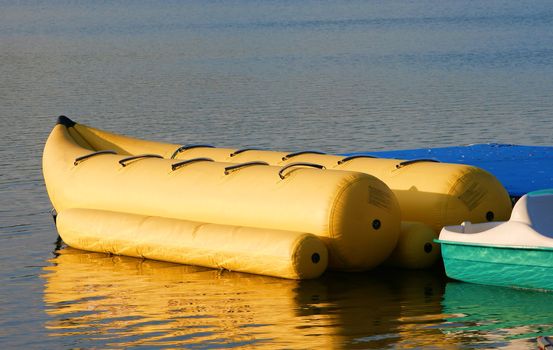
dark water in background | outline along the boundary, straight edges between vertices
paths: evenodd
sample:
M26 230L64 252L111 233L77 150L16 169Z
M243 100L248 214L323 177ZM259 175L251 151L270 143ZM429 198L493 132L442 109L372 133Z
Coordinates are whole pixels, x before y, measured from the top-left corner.
M533 338L541 334L553 334L553 294L494 288L446 281L438 272L392 272L356 274L328 274L316 281L297 282L82 252L65 248L54 258L56 232L48 212L50 206L40 174L41 150L57 114L65 114L83 123L138 137L182 143L209 143L221 146L245 147L252 146L286 150L317 149L330 153L440 146L488 142L551 145L553 133L553 4L549 1L232 1L0 1L0 344L3 348L177 346L204 348L218 347L331 348L534 348Z

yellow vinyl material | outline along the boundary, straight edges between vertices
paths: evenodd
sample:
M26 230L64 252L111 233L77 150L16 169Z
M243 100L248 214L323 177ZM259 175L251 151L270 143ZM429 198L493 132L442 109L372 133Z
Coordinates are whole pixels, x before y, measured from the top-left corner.
M305 167L294 167L283 172L280 166L254 165L232 170L227 168L236 164L204 161L188 164L172 171L177 160L154 158L142 158L120 165L119 161L131 154L137 154L137 146L124 140L128 138L105 139L100 132L78 125L71 127L59 124L53 130L46 143L43 156L43 172L48 193L55 209L59 212L72 208L93 209L217 224L311 233L322 239L329 251L329 267L342 270L366 270L381 264L394 249L400 229L399 208L394 195L384 183L373 176L351 171L329 171ZM166 157L165 144L136 140L146 153L160 153ZM74 164L76 158L89 154L93 151L113 149L119 154L101 154ZM84 141L75 140L68 129L74 129L94 150L83 147Z
M258 274L291 279L309 279L318 277L325 271L328 263L327 248L321 240L312 234L244 227L210 224L174 219L87 209L66 209L58 214L56 222L59 233L65 243L72 247L91 251L136 257Z
M290 153L261 150L241 150L221 148L195 147L178 153L175 159L189 159L199 157L208 157L216 161L238 163L253 161L264 161L272 165L282 166L295 162L310 162L320 164L329 169L356 171L372 175L380 179L393 191L400 205L402 220L421 222L429 226L438 234L443 226L459 224L464 221L476 223L491 221L507 221L510 215L512 206L508 193L499 181L491 174L480 168L459 164L428 162L418 162L402 165L404 161L395 159L357 158L345 161L347 157L332 155L308 153L290 156ZM74 127L83 135L93 134L102 141L92 145L97 149L106 149L112 142L118 145L131 155L154 151L169 158L181 145L138 140L78 124Z
M410 269L419 269L431 267L437 261L440 256L440 246L433 240L438 238L438 234L429 226L419 222L402 221L400 235L396 247L385 263L387 265Z

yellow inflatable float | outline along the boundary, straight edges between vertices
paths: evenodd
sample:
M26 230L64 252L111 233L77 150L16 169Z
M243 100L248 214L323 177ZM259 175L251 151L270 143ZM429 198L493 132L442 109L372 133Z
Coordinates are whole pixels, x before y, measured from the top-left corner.
M400 234L397 245L392 253L384 263L385 265L410 269L423 269L432 266L440 257L440 249L439 245L433 241L440 236L432 230L429 226L420 222L402 221L401 226Z
M322 171L317 164L290 164L278 167L261 162L232 163L214 162L204 157L185 160L171 159L167 144L137 140L123 137L106 140L98 130L79 125L61 116L46 143L43 156L43 174L50 199L60 218L59 230L62 237L78 248L136 256L144 256L176 262L184 262L182 254L206 245L183 240L167 239L154 255L148 248L155 239L163 239L165 232L201 239L218 230L222 236L232 231L233 237L232 247L223 254L213 254L214 260L208 266L226 266L222 263L231 252L245 256L243 264L237 262L232 265L233 270L260 273L266 269L265 261L258 261L260 267L253 267L255 257L274 254L276 243L286 246L278 249L279 259L289 259L279 276L289 278L308 278L317 276L312 264L325 264L324 251L318 253L319 259L313 258L312 249L302 249L304 241L314 242L313 238L306 239L305 233L313 234L323 241L328 249L328 267L340 270L366 270L381 264L390 254L396 245L400 229L399 206L391 190L376 177L352 171ZM121 222L128 222L139 234L144 245L130 247L129 236L114 238L113 233L122 230ZM258 244L252 245L250 238L256 234L245 227L259 230ZM286 256L281 252L305 252L305 256ZM197 228L205 224L214 224L200 234ZM207 265L201 261L185 260L189 263ZM223 237L218 248L225 250ZM78 226L80 220L89 224ZM147 151L135 153L138 148Z
M507 192L495 177L482 169L473 166L434 162L426 160L409 161L393 159L380 159L361 156L347 157L323 154L319 152L298 152L292 153L250 149L239 149L217 148L207 145L180 145L141 140L108 132L80 124L75 124L72 133L85 147L98 150L114 150L123 154L139 154L151 152L173 159L188 160L205 157L219 162L236 163L262 161L275 166L286 166L297 162L315 163L330 169L361 172L379 178L393 191L401 208L401 219L410 222L403 225L400 237L400 243L388 261L392 265L410 268L420 268L432 265L439 256L439 248L433 241L443 226L459 224L464 221L479 222L508 220L512 206ZM379 201L389 202L388 192L373 191L370 198L374 205L378 206Z
M371 158L364 156L347 157L323 154L316 152L298 152L292 153L257 150L241 150L205 147L166 145L165 151L172 152L173 159L188 159L200 156L207 157L219 161L240 163L246 161L264 161L275 166L285 166L294 162L310 162L323 165L328 169L354 171L365 173L381 179L394 192L401 208L402 220L421 222L429 226L437 233L445 226L463 221L480 222L505 220L509 217L512 207L508 193L500 182L491 174L480 168L459 164L443 163L427 160L418 160L408 161L404 160Z
M58 231L67 245L80 249L143 258L237 271L294 279L307 279L319 277L326 269L328 262L327 248L322 241L312 234L244 227L210 224L165 218L87 209L65 209L57 215L56 223Z

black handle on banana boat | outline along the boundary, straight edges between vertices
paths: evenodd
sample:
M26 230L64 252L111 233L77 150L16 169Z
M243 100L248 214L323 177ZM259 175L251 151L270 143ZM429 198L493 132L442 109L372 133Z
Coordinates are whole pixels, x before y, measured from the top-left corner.
M290 158L305 154L318 154L322 155L326 154L326 153L318 151L301 151L297 152L291 153L283 157L282 158L283 161L290 159Z
M162 156L155 154L142 154L144 155L140 155L132 156L119 160L119 164L124 167L127 166L127 163L136 160L150 158L163 158Z
M415 160L410 160L404 161L396 165L396 167L397 169L413 164L421 162L430 162L439 163L439 161L434 159L413 159Z
M112 150L101 150L103 151L98 151L79 157L75 159L74 164L76 166L81 162L85 160L98 155L109 154L117 154L117 152Z
M242 169L246 167L258 165L264 165L268 166L269 165L267 162L259 161L255 161L251 162L248 162L234 165L226 167L224 173L225 175L229 175L232 172Z
M282 180L283 179L287 176L283 173L287 170L294 167L304 166L305 167L310 167L320 169L326 169L323 165L312 163L303 162L299 162L297 163L293 163L286 166L282 168L279 172L279 176Z
M185 145L181 146L174 151L170 158L173 159L180 153L187 150L197 148L214 148L214 146L206 144L193 144L189 145Z
M340 165L349 161L352 160L360 158L373 158L371 159L377 158L377 157L369 155L353 155L344 158L338 161L337 164Z
M206 161L211 162L215 161L214 160L210 158L202 157L198 158L195 158L187 160L186 160L172 164L171 168L174 171L180 168L189 164Z
M260 150L259 148L245 148L234 151L230 155L230 157L233 157L237 155L247 151Z

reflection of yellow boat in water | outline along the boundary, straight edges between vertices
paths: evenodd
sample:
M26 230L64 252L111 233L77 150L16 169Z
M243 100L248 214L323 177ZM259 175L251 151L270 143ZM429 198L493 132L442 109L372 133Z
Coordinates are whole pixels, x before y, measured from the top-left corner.
M427 319L431 313L440 314L441 281L434 275L398 272L393 277L389 274L359 273L350 274L330 273L316 280L298 281L219 271L205 268L94 253L67 248L61 250L50 266L45 268L45 285L44 296L47 312L52 319L45 324L52 336L64 338L66 344L78 344L83 347L116 347L149 346L187 347L199 344L206 347L326 348L345 349L360 347L387 348L407 340L423 336L434 337L438 332L417 326L417 320ZM404 323L412 324L412 328L405 327Z
M259 328L282 339L284 333L293 338L292 323L286 330L283 320L293 318L295 291L298 282L259 276L229 273L198 267L123 257L116 257L65 248L54 260L55 264L47 269L45 291L45 301L48 306L47 311L54 319L46 325L55 336L83 338L109 346L173 346L198 343L209 344L252 344L264 341L255 339Z

